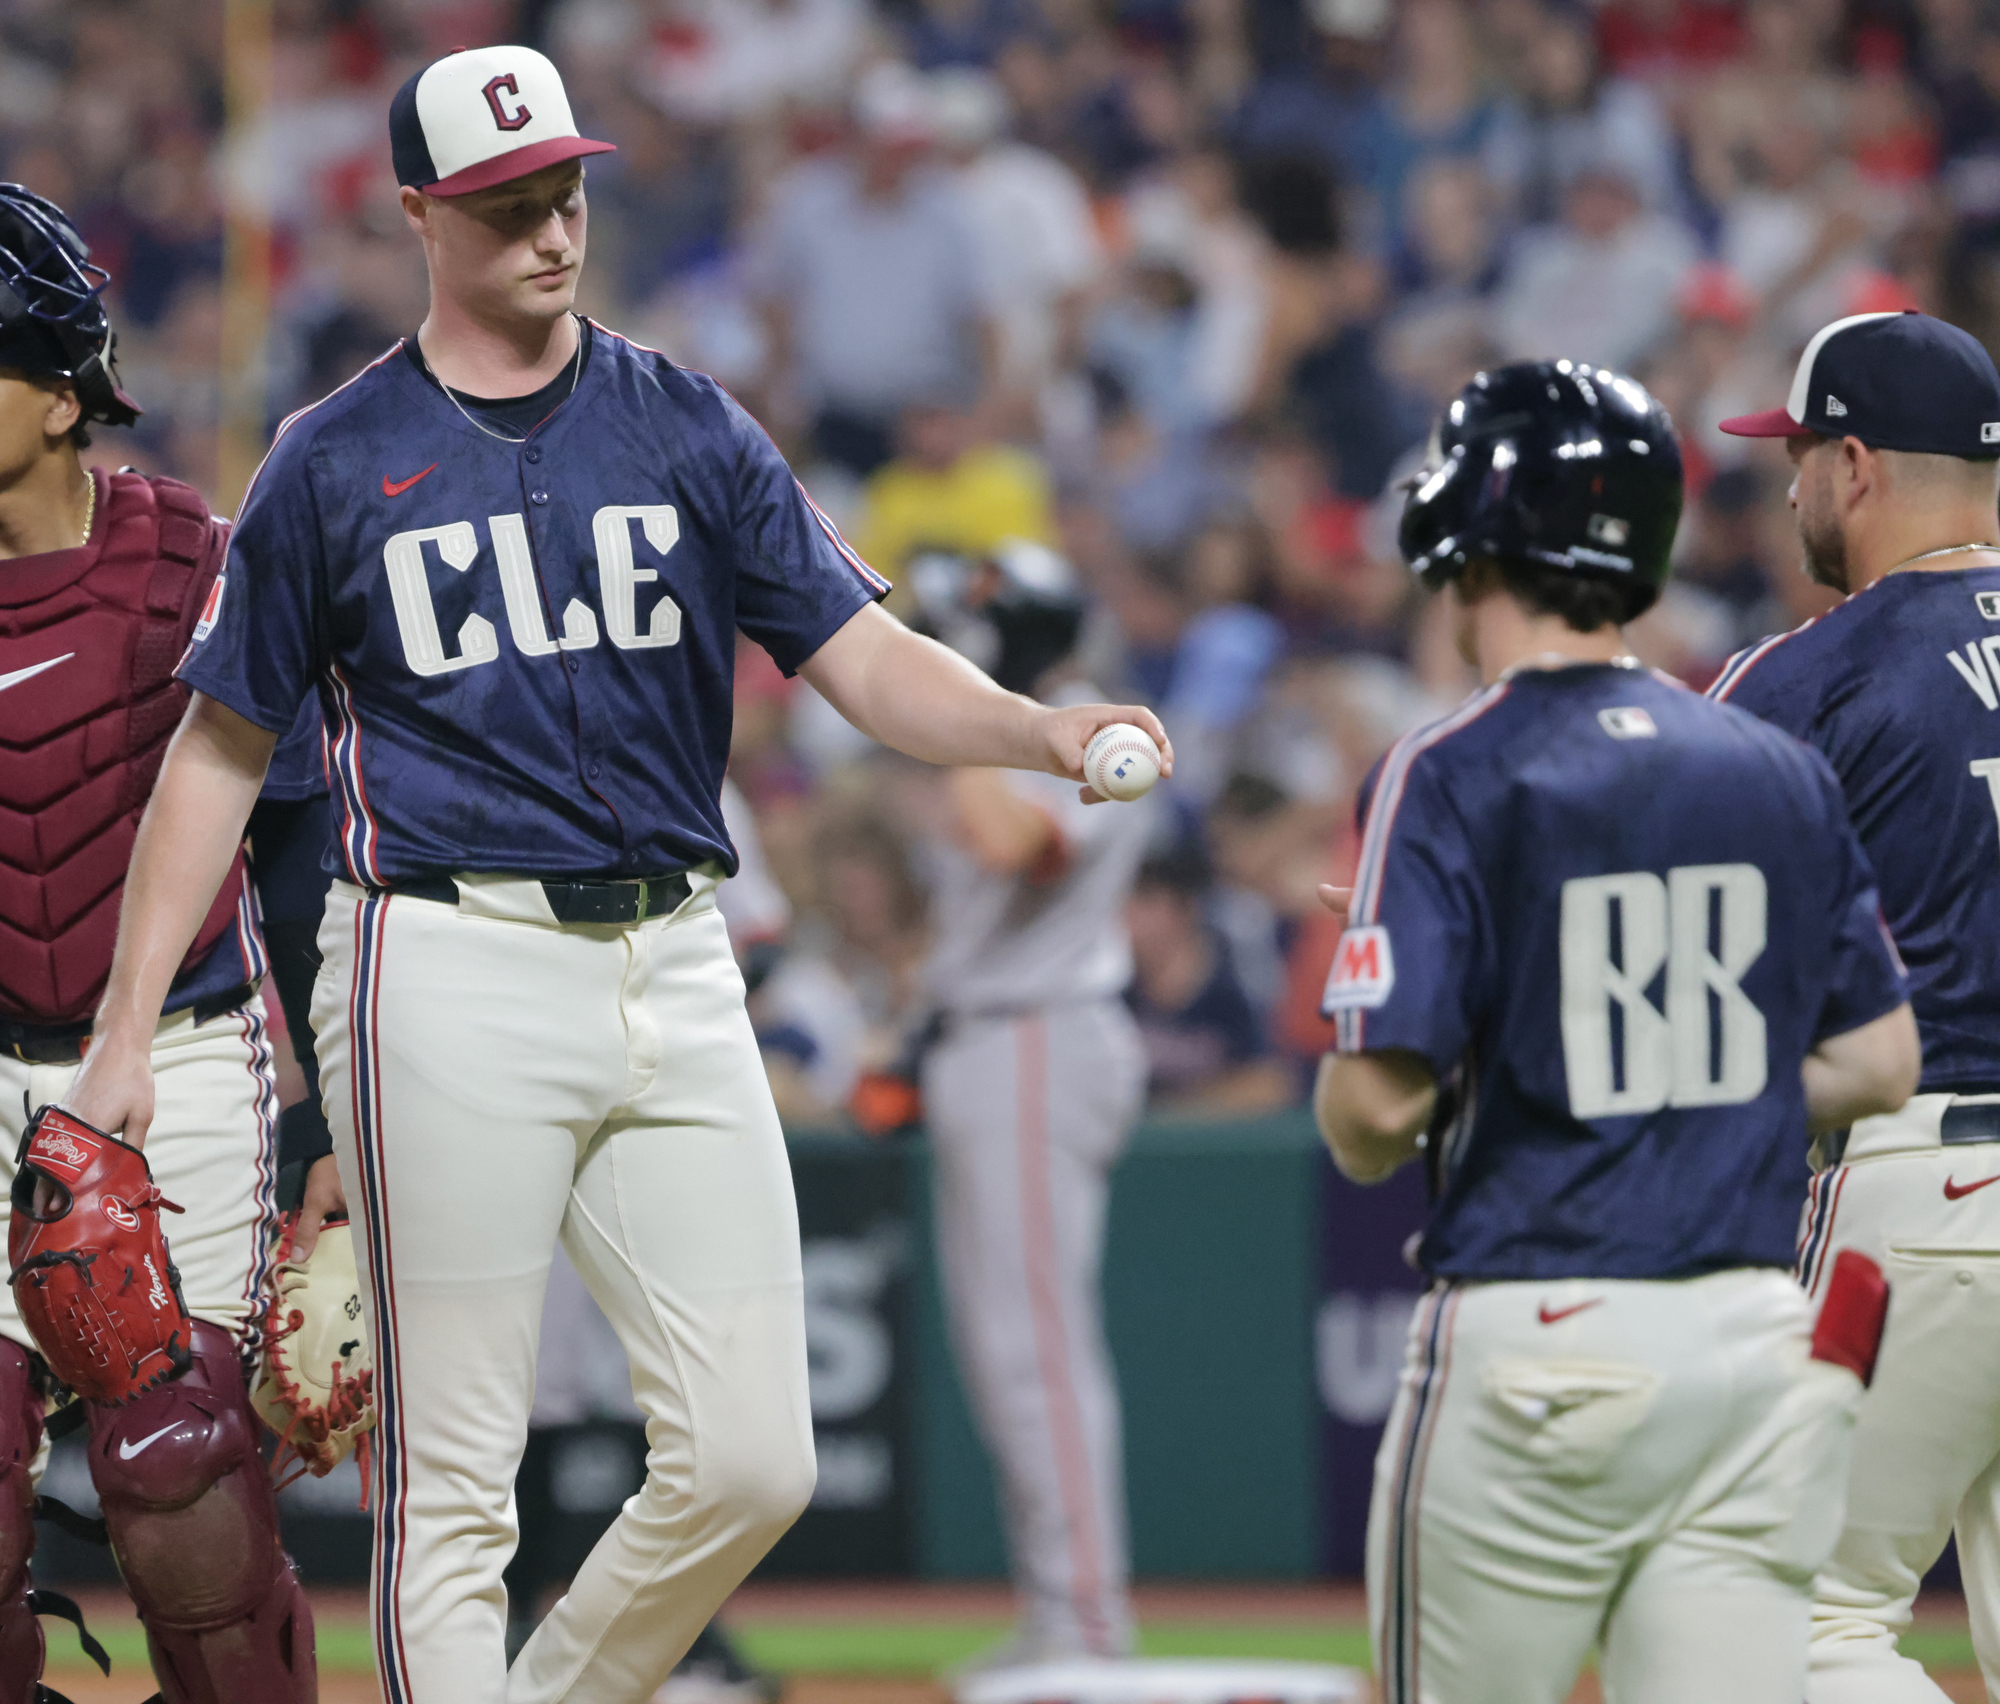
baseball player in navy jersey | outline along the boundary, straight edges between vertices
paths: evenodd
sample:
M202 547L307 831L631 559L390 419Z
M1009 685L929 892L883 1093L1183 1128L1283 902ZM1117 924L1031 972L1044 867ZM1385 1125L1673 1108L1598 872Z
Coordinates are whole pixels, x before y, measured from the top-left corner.
M213 618L180 670L196 695L166 760L133 857L114 968L71 1110L100 1128L143 1132L154 1104L143 1039L251 807L276 739L315 693L332 758L334 863L313 1012L323 1095L364 1267L378 1406L372 1628L386 1704L633 1704L660 1683L709 1615L803 1507L813 1482L797 1228L787 1160L713 888L736 864L717 801L728 750L735 632L745 631L873 737L927 761L1046 770L1075 780L1092 733L1143 708L1035 705L874 607L885 588L810 503L763 432L716 385L572 312L586 224L582 158L609 146L578 136L557 72L534 51L499 46L441 58L403 86L389 113L393 161L432 282L426 322L342 389L285 423L244 500ZM621 1337L649 1434L648 1478L509 1670L501 1573L515 1538L509 1493L530 1407L543 1281L559 1239Z
M139 411L111 375L111 329L100 296L107 280L58 208L15 185L0 185L0 686L0 938L0 1186L12 1186L27 1119L71 1086L110 967L122 870L166 743L189 698L170 670L211 607L228 533L196 492L174 480L85 469L78 454L94 424L129 425ZM286 1704L315 1697L311 1610L279 1542L276 1509L245 1384L259 1339L273 1212L275 1093L259 985L267 968L255 897L235 845L218 846L217 881L180 945L162 964L162 1011L132 1039L157 1080L157 1110L145 1156L157 1186L182 1209L172 1220L170 1252L193 1324L192 1362L182 1374L120 1405L87 1403L88 1459L120 1570L138 1608L165 1704L256 1698ZM34 1704L44 1645L34 1617L49 1595L29 1591L34 1466L50 1384L32 1338L10 1286L0 1301L0 1704Z
M1091 810L1055 777L966 769L949 778L945 830L927 848L933 944L925 979L940 1030L921 1067L925 1124L934 1148L937 1236L954 1348L1001 1483L1001 1505L1021 1607L1018 1630L978 1666L1130 1654L1133 1640L1120 1404L1102 1324L1101 1274L1110 1174L1143 1104L1147 1070L1136 1028L1120 996L1132 973L1123 909L1157 817L1149 809ZM1066 703L1095 696L1064 670L1085 611L1070 565L1042 546L1015 541L977 565L931 557L913 568L921 606L990 665L998 682Z
M1921 1581L1955 1527L1974 1641L1990 1695L2000 1698L2000 1189L2000 1041L2000 374L1975 338L1934 318L1914 313L1862 315L1826 326L1806 348L1785 407L1723 423L1735 434L1784 437L1797 472L1791 492L1809 575L1849 597L1829 615L1734 658L1709 694L1799 736L1830 761L1877 874L1888 923L1907 964L1924 1061L1919 1092L1902 1108L1823 1136L1799 1251L1800 1279L1817 1294L1840 1250L1859 1249L1881 1263L1896 1293L1876 1380L1859 1412L1844 1533L1816 1588L1809 1704L1936 1704L1945 1694L1896 1649Z
M1880 1325L1880 1273L1847 1262L1818 1324L1788 1271L1806 1175L1807 1133L1899 1105L1917 1074L1915 1030L1870 873L1826 763L1808 749L1636 666L1619 629L1657 598L1681 502L1680 450L1661 408L1630 379L1561 362L1517 365L1478 377L1449 409L1402 521L1403 553L1428 584L1450 588L1461 649L1487 684L1457 711L1393 746L1365 791L1363 848L1325 1001L1337 1034L1314 1098L1322 1130L1349 1176L1377 1180L1422 1153L1436 1196L1418 1259L1430 1277L1377 1467L1367 1566L1378 1679L1386 1704L1559 1704L1593 1645L1617 1704L1798 1704L1805 1681L1811 1579L1835 1540L1850 1420Z

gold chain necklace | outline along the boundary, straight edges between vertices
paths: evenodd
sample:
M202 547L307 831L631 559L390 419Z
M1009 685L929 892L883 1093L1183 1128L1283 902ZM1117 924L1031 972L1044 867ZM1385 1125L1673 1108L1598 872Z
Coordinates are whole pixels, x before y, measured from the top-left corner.
M94 517L96 498L96 484L94 475L88 475L86 513L84 522L83 537L79 544L88 544L94 527Z
M1884 573L1883 578L1919 563L1936 558L1966 552L1982 550L2000 553L2000 543L1981 541L1975 541L1936 549L1915 555L1896 564Z

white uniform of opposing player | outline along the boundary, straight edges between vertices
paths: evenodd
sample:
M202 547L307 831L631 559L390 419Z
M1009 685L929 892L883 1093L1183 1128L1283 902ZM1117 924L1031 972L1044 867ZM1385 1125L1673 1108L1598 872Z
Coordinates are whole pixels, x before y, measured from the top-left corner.
M1040 867L1016 876L998 874L948 839L931 846L933 949L925 979L944 1026L922 1067L924 1115L935 1153L936 1233L952 1336L982 1433L999 1469L1002 1513L1024 1617L1014 1655L1128 1652L1132 1639L1120 1407L1103 1331L1100 1278L1110 1173L1142 1105L1146 1075L1139 1038L1120 997L1132 970L1122 911L1154 822L1148 806L1080 804L1075 788L1050 777L1010 774L1005 779L1050 819L1055 838Z

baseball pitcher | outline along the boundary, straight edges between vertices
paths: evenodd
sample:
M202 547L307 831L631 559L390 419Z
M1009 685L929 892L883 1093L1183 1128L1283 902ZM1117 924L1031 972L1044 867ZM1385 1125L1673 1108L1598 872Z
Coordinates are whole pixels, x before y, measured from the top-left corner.
M1363 850L1325 1002L1337 1035L1316 1089L1317 1116L1344 1171L1368 1182L1422 1153L1436 1194L1418 1258L1433 1282L1414 1319L1405 1372L1377 1462L1367 1570L1378 1678L1387 1704L1560 1704L1596 1644L1608 1696L1627 1704L1797 1704L1804 1687L1810 1581L1835 1540L1849 1429L1885 1303L1879 1272L1857 1257L1835 1274L1819 1322L1787 1271L1806 1178L1807 1133L1899 1105L1916 1077L1915 1030L1870 873L1827 765L1811 750L1645 671L1625 651L1621 628L1657 598L1681 503L1680 450L1663 409L1629 378L1563 362L1514 365L1477 377L1448 411L1402 518L1403 553L1426 584L1449 588L1460 648L1487 684L1457 711L1393 746L1366 790Z
M713 889L737 863L719 810L739 628L873 737L927 761L1079 773L1096 729L1151 713L1106 705L1047 708L1012 693L875 607L885 588L808 500L765 434L717 385L573 312L588 223L582 160L609 147L578 135L557 70L531 49L503 46L447 55L414 75L390 105L390 151L432 287L425 323L339 391L286 422L246 497L210 620L180 671L196 690L138 837L111 979L70 1107L93 1125L143 1141L156 1105L143 1039L230 858L275 743L309 693L319 702L333 772L335 858L312 1021L339 1182L352 1209L375 1365L373 1633L386 1704L634 1704L662 1681L704 1622L804 1506L813 1483L798 1236L788 1161ZM650 1439L648 1478L508 1670L502 1571L516 1539L510 1489L528 1425L544 1279L559 1239L623 1342Z

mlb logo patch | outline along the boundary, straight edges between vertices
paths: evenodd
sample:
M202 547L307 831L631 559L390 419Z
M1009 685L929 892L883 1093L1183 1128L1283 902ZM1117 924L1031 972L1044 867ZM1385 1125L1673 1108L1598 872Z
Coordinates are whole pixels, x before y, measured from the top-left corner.
M1389 933L1382 925L1349 927L1339 939L1322 1004L1323 1012L1378 1008L1385 1003L1394 986L1394 963Z
M2000 421L1993 422L1983 422L1981 426L1981 443L1990 445L2000 444Z
M1615 739L1626 740L1657 737L1657 726L1645 708L1635 707L1608 707L1598 712L1598 719L1605 732Z
M223 594L226 575L219 573L212 584L192 635L194 641L206 640L216 623Z
M1989 621L2000 620L2000 592L1990 591L1983 591L1975 594L1975 601L1980 614Z
M1586 525L1587 535L1594 541L1609 547L1618 548L1625 546L1629 539L1630 523L1622 518L1601 514L1591 514Z

